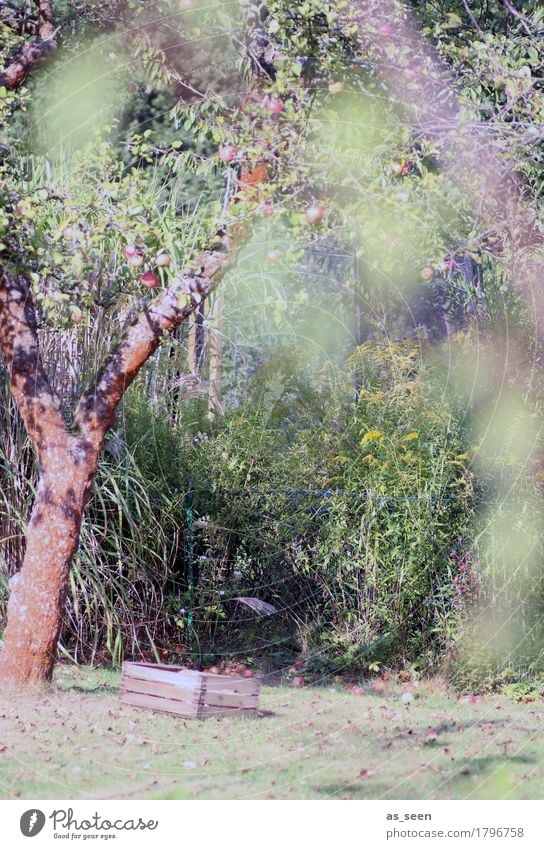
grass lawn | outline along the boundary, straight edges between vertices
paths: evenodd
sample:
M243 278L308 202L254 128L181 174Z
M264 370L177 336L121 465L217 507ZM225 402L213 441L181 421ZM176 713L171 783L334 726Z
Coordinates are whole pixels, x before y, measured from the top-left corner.
M517 704L502 698L489 697L477 704L460 703L436 681L419 683L414 701L407 705L401 701L402 685L391 684L386 694L354 696L343 689L319 688L263 687L261 703L264 714L257 719L235 718L188 721L169 715L119 705L117 693L119 675L110 671L58 666L53 690L39 696L0 697L0 791L2 798L67 799L318 798L387 799L542 798L544 794L544 703Z

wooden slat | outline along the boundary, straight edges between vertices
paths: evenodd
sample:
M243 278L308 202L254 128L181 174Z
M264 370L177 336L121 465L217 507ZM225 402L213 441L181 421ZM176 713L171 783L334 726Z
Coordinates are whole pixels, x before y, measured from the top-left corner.
M144 678L140 677L138 673L134 674L125 672L122 675L121 681L128 680L142 683L146 682L150 683L154 683L161 686L177 688L176 689L196 692L200 690L202 686L200 682L188 682L186 678L176 678L176 676L171 676L156 678L148 677Z
M158 681L146 681L139 679L134 679L124 674L121 681L121 688L126 691L165 697L175 700L184 701L197 704L199 701L200 688L189 688L191 689L180 688Z
M223 682L219 683L214 681L207 683L203 681L202 685L208 693L246 693L249 695L258 695L261 691L261 685L256 682L258 681L253 681L251 687L247 687L244 681L244 686L239 687L237 682L235 681L224 683Z
M157 711L167 712L190 718L196 718L199 707L200 706L181 701L176 701L146 694L121 691L121 702L125 704Z
M134 661L125 661L123 664L123 668L136 667L150 668L155 669L176 672L178 671L195 672L195 674L201 674L197 672L199 671L189 670L184 667L173 665L167 665L151 663L140 662Z
M224 692L236 692L255 693L260 691L260 683L254 679L249 679L221 676L210 675L203 673L203 683L207 691Z
M138 664L124 664L123 670L133 678L151 681L159 681L183 688L191 688L199 686L202 678L201 673L190 671L192 670L172 671L169 669L159 669L153 666L146 666Z
M131 671L138 670L154 670L162 672L175 673L173 674L183 673L192 677L197 678L203 674L198 671L185 668L180 666L155 664L132 662L127 661L123 663L123 670Z
M221 717L254 716L258 714L258 708L232 708L208 706L200 706L197 717L198 718L213 716Z
M245 694L224 693L208 692L204 690L202 694L201 701L204 705L211 706L221 706L237 708L239 707L246 708L257 708L259 703L259 698L258 694Z

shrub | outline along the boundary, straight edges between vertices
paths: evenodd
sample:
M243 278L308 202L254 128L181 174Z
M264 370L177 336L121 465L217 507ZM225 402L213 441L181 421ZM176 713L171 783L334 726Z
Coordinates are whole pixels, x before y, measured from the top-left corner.
M295 621L313 666L323 669L367 665L372 662L407 663L420 658L427 667L445 646L446 622L455 616L455 565L449 556L453 540L465 534L473 519L474 503L473 483L465 464L460 428L448 406L437 404L432 373L421 366L419 346L413 343L362 346L352 357L347 370L324 369L317 379L302 380L295 355L282 350L257 378L251 401L204 430L183 435L181 450L196 489L195 497L201 517L197 546L200 558L197 601L202 609L225 601L217 595L218 580L226 595L259 594L276 605L285 619ZM231 627L225 614L215 634Z

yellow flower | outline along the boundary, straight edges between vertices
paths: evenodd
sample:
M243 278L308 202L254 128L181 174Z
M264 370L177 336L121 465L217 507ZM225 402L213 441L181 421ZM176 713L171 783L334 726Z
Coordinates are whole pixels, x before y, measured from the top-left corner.
M384 436L382 432L377 430L371 430L366 433L361 441L362 445L374 442L378 442L382 441Z
M417 431L413 431L406 435L404 438L405 441L411 441L415 440L419 438L419 434Z

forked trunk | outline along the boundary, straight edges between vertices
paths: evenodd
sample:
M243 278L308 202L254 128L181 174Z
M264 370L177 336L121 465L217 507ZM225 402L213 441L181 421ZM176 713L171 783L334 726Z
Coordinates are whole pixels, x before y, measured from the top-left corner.
M78 545L82 516L96 471L97 461L96 451L87 443L69 436L64 444L54 444L48 448L42 468L40 480L28 528L25 556L21 570L11 579L7 623L0 659L0 680L6 685L37 684L51 680L57 651L71 562Z
M82 516L91 491L105 435L114 422L118 403L142 366L156 350L165 334L179 326L214 288L232 263L239 243L234 240L229 251L205 251L198 256L198 274L190 270L147 305L125 331L118 344L112 351L96 380L82 396L75 411L70 431L63 417L60 400L51 387L40 356L35 309L27 281L0 267L0 345L10 378L10 388L36 452L40 468L40 481L28 528L25 557L20 573L11 578L6 627L0 657L0 681L7 686L47 682L52 676L62 619L71 561L77 549Z

